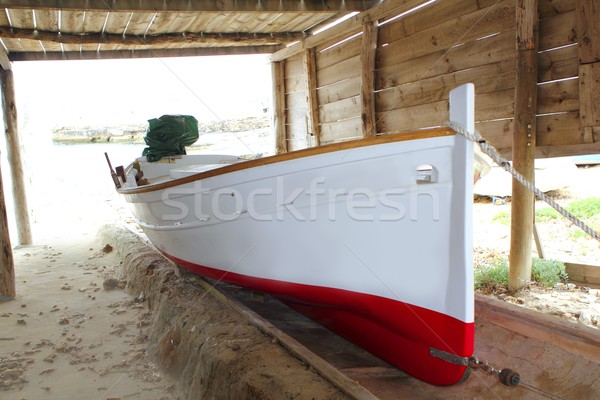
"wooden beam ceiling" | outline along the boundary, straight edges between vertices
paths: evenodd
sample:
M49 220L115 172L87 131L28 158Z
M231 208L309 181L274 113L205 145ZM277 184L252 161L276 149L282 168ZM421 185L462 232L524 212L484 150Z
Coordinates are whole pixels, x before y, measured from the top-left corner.
M243 45L247 46L284 44L306 37L302 32L283 33L177 33L141 36L100 33L88 33L74 34L5 27L0 27L0 37L4 38L36 40L66 44L108 44L131 45L150 45L180 43L187 43L211 45Z
M25 9L34 9L38 10L49 9L99 11L120 12L157 12L166 11L189 12L294 12L364 11L377 4L381 0L324 0L314 1L282 0L208 0L200 1L178 0L88 0L84 1L78 0L0 0L0 7L4 8Z

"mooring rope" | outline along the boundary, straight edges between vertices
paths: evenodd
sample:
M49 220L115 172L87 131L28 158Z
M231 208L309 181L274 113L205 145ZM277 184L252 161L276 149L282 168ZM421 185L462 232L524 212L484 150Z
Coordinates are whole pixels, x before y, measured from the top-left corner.
M580 219L575 216L539 189L521 174L515 170L509 161L501 156L496 149L485 140L477 130L473 132L468 132L456 124L448 121L446 125L459 134L471 141L478 144L482 151L489 156L501 167L508 172L520 183L539 198L545 202L583 231L593 238L600 242L600 234Z

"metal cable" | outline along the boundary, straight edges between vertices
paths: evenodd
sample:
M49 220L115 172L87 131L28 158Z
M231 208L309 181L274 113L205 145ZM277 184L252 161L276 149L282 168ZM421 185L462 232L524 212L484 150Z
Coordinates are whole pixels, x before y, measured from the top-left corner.
M593 238L600 242L600 234L580 219L576 217L555 201L549 196L544 193L517 171L513 167L508 160L502 157L495 148L486 141L477 130L471 133L465 130L456 124L451 122L447 122L446 126L473 142L477 143L483 152L489 156L501 167L508 172L520 183L539 198L545 202L583 231Z

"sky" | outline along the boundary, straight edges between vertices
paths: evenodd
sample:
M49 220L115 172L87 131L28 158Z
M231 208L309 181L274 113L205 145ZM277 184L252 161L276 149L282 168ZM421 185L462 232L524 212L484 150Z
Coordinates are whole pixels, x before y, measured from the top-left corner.
M113 125L135 123L145 124L148 119L167 114L186 114L195 116L199 121L213 121L261 114L263 109L271 104L271 71L267 55L244 56L184 57L179 58L63 61L39 61L13 62L18 113L22 130L39 129L45 127L99 125Z

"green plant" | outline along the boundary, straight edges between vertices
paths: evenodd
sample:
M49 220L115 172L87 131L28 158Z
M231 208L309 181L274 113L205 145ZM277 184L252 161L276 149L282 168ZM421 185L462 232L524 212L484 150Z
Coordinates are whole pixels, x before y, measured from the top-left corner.
M488 292L492 292L508 288L509 274L508 260L500 258L496 258L487 265L482 266L475 271L475 288ZM532 266L532 280L539 285L547 287L552 287L560 282L566 282L568 278L564 263L554 260L534 258Z
M492 219L493 222L496 222L506 226L510 225L510 213L507 211L501 211L495 215Z
M553 208L547 207L543 207L545 208L536 209L535 214L536 222L547 222L551 220L556 219L558 218L560 214L555 210Z
M476 270L474 278L475 282L475 288L487 291L495 291L501 288L504 288L508 286L509 271L507 259L495 258L489 265L485 265Z
M600 198L586 198L588 199L576 200L571 203L565 208L574 215L579 218L589 218L595 216L600 215Z
M564 263L554 260L534 258L532 268L532 279L538 284L547 287L552 287L560 282L566 282L568 278Z

